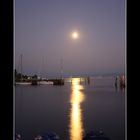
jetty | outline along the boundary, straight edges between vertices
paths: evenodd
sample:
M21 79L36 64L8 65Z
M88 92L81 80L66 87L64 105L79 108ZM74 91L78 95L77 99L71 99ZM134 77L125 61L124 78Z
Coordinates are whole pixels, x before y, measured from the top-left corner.
M53 82L53 85L64 85L64 79L50 79L47 81Z

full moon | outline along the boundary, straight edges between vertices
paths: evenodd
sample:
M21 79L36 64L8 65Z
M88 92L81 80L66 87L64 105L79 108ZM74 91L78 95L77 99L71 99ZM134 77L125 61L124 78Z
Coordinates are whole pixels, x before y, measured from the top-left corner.
M73 32L72 35L73 40L74 39L78 39L79 35L78 32Z

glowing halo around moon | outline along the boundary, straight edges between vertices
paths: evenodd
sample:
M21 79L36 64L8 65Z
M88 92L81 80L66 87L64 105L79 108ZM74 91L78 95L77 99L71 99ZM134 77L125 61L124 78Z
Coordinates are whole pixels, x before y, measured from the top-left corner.
M79 33L76 31L74 31L74 33L73 31L71 35L73 39L78 39L79 37Z

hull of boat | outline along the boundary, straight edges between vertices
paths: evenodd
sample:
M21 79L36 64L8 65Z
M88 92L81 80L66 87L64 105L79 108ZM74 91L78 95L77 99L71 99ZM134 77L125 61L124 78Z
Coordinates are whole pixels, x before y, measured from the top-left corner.
M31 85L31 83L29 82L16 82L16 85Z
M37 83L40 85L53 85L53 82L49 81L41 81Z

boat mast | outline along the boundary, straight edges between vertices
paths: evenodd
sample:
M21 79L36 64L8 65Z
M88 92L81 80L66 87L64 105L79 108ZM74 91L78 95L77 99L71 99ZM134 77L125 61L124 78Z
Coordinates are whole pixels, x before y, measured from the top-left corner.
M21 82L22 80L22 53L21 55Z
M63 60L62 58L60 63L62 64L60 64L61 68L61 79L63 79Z

